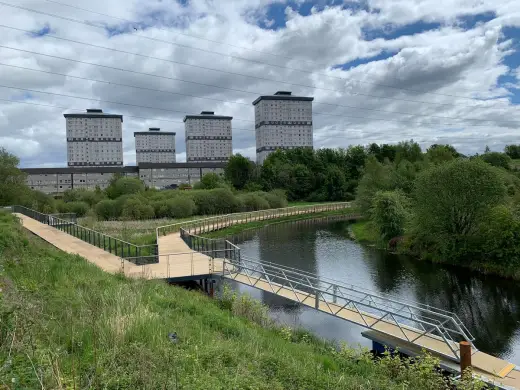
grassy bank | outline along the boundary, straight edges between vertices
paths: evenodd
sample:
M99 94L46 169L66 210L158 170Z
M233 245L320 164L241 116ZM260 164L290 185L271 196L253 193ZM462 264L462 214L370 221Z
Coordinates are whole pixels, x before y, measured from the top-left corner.
M215 238L228 237L241 232L252 229L259 228L270 225L280 223L294 221L332 216L353 216L358 215L358 210L354 208L347 208L349 209L335 210L307 214L288 216L260 221L256 221L234 225L224 229L203 234L202 236L210 238Z
M377 245L380 243L380 239L376 231L370 221L364 219L353 222L349 227L350 231L350 236L355 240L361 243Z
M419 261L429 261L440 264L446 264L466 268L485 274L498 276L511 279L520 280L520 269L513 265L489 263L481 263L477 262L469 264L463 264L456 262L452 262L448 260L442 261L433 259L427 254L420 254L412 251L408 248L404 248L398 245L397 251L401 254L407 255L415 258ZM349 225L349 236L361 244L375 246L382 249L387 249L385 243L382 242L376 230L369 220L358 220Z
M265 320L265 313L258 304L247 298L228 297L221 301L212 300L198 292L189 291L157 281L129 280L119 275L108 275L79 257L63 253L27 233L10 216L0 215L0 283L2 291L0 302L0 388L11 389L268 389L401 389L405 387L420 389L446 389L445 379L433 369L436 363L429 357L412 366L408 362L389 357L375 361L367 354L344 348L339 350L305 333L274 327ZM167 335L177 333L176 342L172 343Z

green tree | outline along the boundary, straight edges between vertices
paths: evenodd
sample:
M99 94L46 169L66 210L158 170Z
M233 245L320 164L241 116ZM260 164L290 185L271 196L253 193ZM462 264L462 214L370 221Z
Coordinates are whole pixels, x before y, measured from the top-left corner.
M127 195L136 194L144 192L145 188L144 183L140 179L132 177L120 177L115 180L113 179L105 191L109 199L115 199L123 195Z
M520 145L506 145L504 152L512 159L520 159Z
M444 256L453 256L457 257L465 254L468 238L475 235L478 231L480 224L488 214L490 209L504 202L506 198L506 189L502 179L495 169L479 159L469 160L458 160L435 166L423 172L416 180L414 194L414 226L418 239L423 242L433 244L435 251Z
M374 226L378 229L381 239L387 241L395 237L404 235L406 221L408 216L407 207L408 201L403 193L399 191L380 191L375 194L370 215Z
M427 149L426 156L429 162L434 164L438 164L450 161L460 156L454 147L450 145L443 145L435 144Z
M339 167L335 166L331 166L328 171L325 177L324 184L323 188L324 188L327 200L336 201L342 201L346 200L347 192L346 190L347 182L345 178L345 174L343 172Z
M203 175L200 181L201 182L196 183L195 187L193 188L200 189L210 190L213 189L223 187L223 182L221 176L215 173L211 172Z
M504 267L512 266L517 267L520 265L520 217L504 204L491 208L491 209L486 217L485 222L481 224L477 240L480 245L476 254L479 258L487 263L493 262Z
M28 195L29 191L26 185L26 174L18 168L19 160L16 156L10 153L4 148L0 147L0 206L4 206L19 203L18 201L22 195Z
M240 154L235 155L231 156L224 170L224 175L227 181L231 183L236 189L240 190L244 189L247 183L252 180L254 175L255 169L255 165L252 161L245 157Z
M371 209L373 198L378 191L390 190L393 189L391 181L392 167L388 164L383 164L378 161L375 156L370 156L367 160L362 178L361 179L357 188L356 202L361 211L368 215Z
M509 170L510 169L511 159L508 155L504 153L494 152L489 152L479 156L482 160L491 165L496 167L503 168L507 170Z
M403 160L407 160L412 163L420 161L423 159L423 154L420 145L412 140L398 143L396 147L396 153L395 162L398 163Z

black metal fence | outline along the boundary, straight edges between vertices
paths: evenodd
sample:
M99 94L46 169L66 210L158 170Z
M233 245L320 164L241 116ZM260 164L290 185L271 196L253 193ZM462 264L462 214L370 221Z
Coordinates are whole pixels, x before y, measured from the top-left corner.
M88 228L81 226L76 223L76 217L69 214L65 215L66 219L59 218L56 214L51 215L42 213L22 206L13 206L11 211L25 215L39 222L46 224L88 243L115 255L122 258L130 258L131 262L137 265L149 264L158 262L158 244L152 245L139 246Z
M211 257L215 258L224 257L235 262L240 262L240 248L227 240L223 239L212 239L190 234L188 230L181 228L180 233L182 239L187 244L189 248L195 251L210 254Z

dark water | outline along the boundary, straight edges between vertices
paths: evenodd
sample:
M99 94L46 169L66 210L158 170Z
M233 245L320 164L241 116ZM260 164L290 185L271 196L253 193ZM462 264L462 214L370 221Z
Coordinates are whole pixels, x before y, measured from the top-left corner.
M389 294L399 299L413 300L457 313L476 339L476 346L481 350L506 359L520 366L520 283L496 277L485 276L463 269L422 262L406 256L393 255L373 248L363 246L346 238L347 221L317 220L284 223L246 232L232 238L241 247L243 256L306 270L320 275L367 288L375 292ZM280 297L248 287L237 285L237 289L261 300L271 308L271 314L279 321L294 327L301 326L323 337L356 345L371 346L370 342L360 335L364 328L297 304Z

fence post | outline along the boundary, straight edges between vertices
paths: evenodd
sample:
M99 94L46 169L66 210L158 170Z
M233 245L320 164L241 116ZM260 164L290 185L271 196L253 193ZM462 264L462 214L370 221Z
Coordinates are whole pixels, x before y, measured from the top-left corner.
M463 376L468 374L467 369L472 367L471 366L471 344L467 341L461 341L460 344L460 363L461 375Z
M337 303L337 285L333 285L333 303Z

